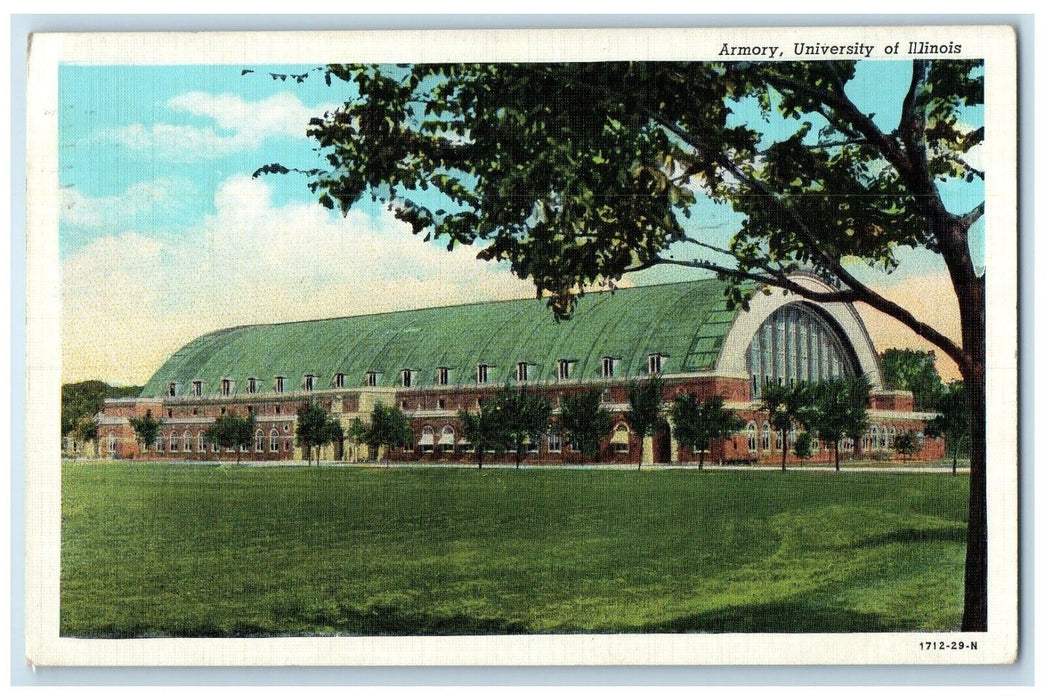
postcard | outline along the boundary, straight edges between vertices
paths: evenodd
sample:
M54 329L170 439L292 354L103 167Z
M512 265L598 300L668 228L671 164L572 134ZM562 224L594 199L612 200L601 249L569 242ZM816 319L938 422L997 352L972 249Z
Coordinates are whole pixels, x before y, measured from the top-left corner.
M29 47L27 293L27 655L31 664L96 666L1004 664L1017 658L1016 59L1014 30L1001 26L230 33L34 34Z

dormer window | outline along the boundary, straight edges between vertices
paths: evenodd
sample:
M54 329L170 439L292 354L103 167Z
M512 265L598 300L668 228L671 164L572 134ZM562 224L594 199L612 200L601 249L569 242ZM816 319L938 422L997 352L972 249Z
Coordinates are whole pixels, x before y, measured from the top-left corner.
M517 365L516 378L518 382L526 382L530 380L530 364L525 362L519 362Z
M575 361L567 359L560 359L558 362L558 380L565 380L570 379L575 363Z
M379 373L375 371L368 371L365 375L365 385L369 387L375 387L378 385Z
M257 379L253 377L248 377L247 382L247 393L252 394L257 393L258 390Z
M305 374L303 381L303 387L305 391L314 391L315 387L315 375L309 374Z
M275 393L283 393L285 385L285 377L281 375L275 378L274 389Z
M177 393L177 382L170 382L168 386L168 397L175 397Z
M414 378L415 371L410 369L404 369L400 371L401 381L401 385L408 388L414 385Z
M233 383L231 379L225 378L221 380L220 389L222 396L231 396L233 388Z
M485 364L479 364L477 367L477 384L484 384L488 383L489 369L491 365Z
M615 377L617 372L617 367L618 359L610 356L604 356L602 359L602 377L607 378Z
M196 397L202 396L202 380L194 380L192 383L192 395Z
M436 383L439 385L449 385L449 367L438 367L436 373Z
M653 375L662 373L663 361L667 356L660 353L652 353L648 355L648 374Z
M340 389L345 387L345 373L336 373L334 376L334 387Z

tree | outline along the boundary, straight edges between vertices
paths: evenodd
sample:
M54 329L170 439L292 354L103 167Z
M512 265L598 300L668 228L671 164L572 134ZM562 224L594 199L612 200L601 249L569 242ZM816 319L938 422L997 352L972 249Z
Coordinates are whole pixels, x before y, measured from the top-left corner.
M789 436L792 430L799 425L806 426L812 419L813 394L812 385L804 382L797 382L791 385L768 383L763 388L759 410L766 412L771 425L782 437L782 471L786 471L786 464L789 445Z
M153 417L151 410L147 409L145 416L131 418L129 421L135 436L136 441L144 453L146 446L155 442L160 430L160 422Z
M933 408L938 412L937 416L926 422L925 433L932 437L944 437L947 445L951 447L953 457L952 466L952 475L957 475L957 462L960 446L969 439L970 431L970 416L967 401L967 395L962 386L961 382L954 382L941 389Z
M939 399L944 387L935 365L935 353L931 351L889 348L880 354L880 363L883 384L889 388L912 391L915 410L933 410Z
M897 434L894 444L895 450L903 455L903 461L906 463L909 457L918 451L920 447L919 441L915 431L908 430Z
M106 398L134 397L139 396L142 386L133 386L123 387L113 386L98 380L89 380L77 383L63 384L61 388L61 433L63 437L75 430L78 423L84 416L92 417L101 412Z
M676 396L670 410L674 426L676 439L682 444L691 445L699 454L698 470L703 468L705 452L709 450L713 441L729 437L742 428L744 424L733 411L725 408L723 397L717 395L711 396L702 402L692 395L685 393Z
M870 405L870 384L864 376L854 378L837 378L812 385L812 409L805 414L807 429L815 434L827 444L832 446L836 471L840 470L839 442L846 437L858 440L867 429L869 423L867 411Z
M612 427L612 416L607 410L601 407L601 391L593 389L582 393L562 395L560 402L560 413L558 425L563 438L576 444L583 457L598 460L601 443Z
M350 435L368 446L371 451L376 453L382 445L387 447L389 451L394 448L410 448L413 443L413 433L408 420L401 410L391 407L386 407L378 401L374 406L369 424L365 424L357 419L353 423L350 428Z
M976 267L969 243L970 228L985 214L984 201L951 210L940 189L947 180L980 184L984 176L968 154L984 140L985 128L965 117L983 105L983 62L978 60L920 59L902 63L907 88L896 93L892 121L862 108L851 85L865 63L850 61L427 64L411 66L331 65L325 76L352 84L353 99L311 121L308 132L317 142L324 167L304 169L321 204L347 212L364 194L383 199L417 232L455 244L480 243L480 259L508 261L516 275L532 279L557 315L569 316L575 297L593 284L616 281L626 272L667 264L707 270L729 279L728 301L744 306L759 289L778 288L815 302L861 302L899 321L954 359L963 377L971 417L969 522L963 631L986 630L985 273ZM924 249L939 256L959 301L960 344L856 277L847 265L857 259L889 272L896 268L902 248ZM735 233L725 246L684 226L679 216L691 216L698 197L726 204L743 217ZM836 291L812 290L789 274L808 268L836 282ZM742 105L755 102L764 116L738 125L727 120ZM286 166L271 163L254 173L290 172ZM680 254L679 242L702 253Z
M797 435L794 445L794 453L797 458L804 460L812 456L812 436L808 431L804 430Z
M81 443L95 443L95 455L97 455L97 441L99 433L99 422L93 415L84 415L79 418L72 432L75 440Z
M297 413L296 437L301 445L305 446L308 463L311 465L312 448L315 447L317 451L316 455L317 467L319 462L319 450L325 445L337 441L343 437L343 431L339 422L333 419L319 406L314 402L300 406Z
M625 414L626 420L640 440L640 454L638 468L641 469L641 465L646 453L646 439L652 437L658 423L662 399L663 383L659 374L652 374L646 379L629 383L628 388L629 408Z
M515 468L520 468L523 447L529 442L538 440L540 435L546 434L549 426L552 410L547 398L533 393L524 386L513 389L506 387L501 390L495 400L498 405L501 428L509 446L513 447L515 454Z
M236 449L236 464L240 462L241 452L249 446L254 436L256 424L253 414L241 417L230 413L218 417L205 432L206 438L210 443L226 449Z
M480 402L475 414L464 410L458 412L462 435L473 447L476 451L478 463L478 469L482 470L484 454L488 449L502 449L507 442L503 421L503 415L500 404L496 401Z

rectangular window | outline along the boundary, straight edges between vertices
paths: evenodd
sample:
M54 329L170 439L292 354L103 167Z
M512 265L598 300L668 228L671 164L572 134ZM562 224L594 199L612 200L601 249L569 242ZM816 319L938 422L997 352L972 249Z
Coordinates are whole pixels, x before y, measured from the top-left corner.
M274 389L276 393L283 393L284 387L285 377L281 376L277 376L275 379Z
M366 373L365 380L366 386L371 387L377 386L378 380L378 373L374 371L370 371Z
M663 363L662 361L663 355L656 353L648 355L648 373L652 375L661 373Z
M304 376L303 387L305 391L313 391L315 387L315 375L307 374Z
M412 386L414 377L414 371L410 369L402 369L401 372L401 385L408 388Z
M441 398L442 399L438 399L438 408L442 410L446 408L446 400Z
M192 392L193 396L200 397L202 394L202 381L198 380L192 381Z
M616 371L617 359L613 357L607 356L602 358L602 376L607 378L616 376Z
M177 385L176 382L170 382L168 386L168 396L172 397L176 396Z
M562 438L560 433L556 432L552 432L548 434L548 451L551 453L561 453L562 449Z
M247 380L247 393L252 394L257 393L257 379L253 377L249 377Z
M488 373L489 365L485 364L479 364L477 367L477 384L486 384L488 381Z
M232 381L229 379L221 379L221 393L223 396L227 396L231 395L232 391Z
M334 384L335 388L344 388L345 384L345 377L344 373L337 373L334 377Z
M449 367L437 367L436 378L437 384L442 385L449 385Z
M529 364L525 362L518 362L517 365L517 381L521 382L525 382L529 380L529 371L528 373Z
M558 362L558 378L561 380L569 380L574 362L566 359L560 359Z

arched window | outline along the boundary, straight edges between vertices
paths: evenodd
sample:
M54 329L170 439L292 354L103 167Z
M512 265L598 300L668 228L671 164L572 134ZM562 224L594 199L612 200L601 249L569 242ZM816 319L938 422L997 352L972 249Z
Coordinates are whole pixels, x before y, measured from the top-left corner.
M850 348L840 333L835 331L828 318L812 306L802 303L792 303L781 307L771 314L756 331L746 352L746 358L753 398L759 397L764 386L769 383L790 384L794 381L822 381L833 377L854 375L857 365Z
M748 421L746 429L748 448L749 453L755 453L757 446L757 427L754 421Z
M192 448L192 440L190 432L186 430L182 436L182 452L190 452Z
M888 442L887 447L895 447L896 431L895 426L890 426L888 430Z
M109 431L107 438L107 452L110 459L114 459L116 456L117 439L114 431Z
M260 428L256 430L254 444L254 451L259 452L263 451L264 447L264 433Z
M164 450L164 440L162 434L157 434L154 443L154 450L159 453L162 453Z
M442 428L439 442L440 448L444 451L449 452L453 452L455 448L455 433L454 428L450 425L446 425Z
M201 453L205 453L206 449L205 436L203 431L199 431L197 435L197 451Z
M775 449L779 451L783 449L783 440L784 430L774 430L774 441Z
M770 449L770 426L768 422L764 422L762 425L762 451L767 453Z
M427 425L422 428L421 436L418 443L422 452L431 452L434 448L435 438L434 427Z
M871 450L878 450L880 446L879 435L880 431L878 425L872 425L871 430Z
M176 433L171 432L169 436L169 444L170 452L175 452L179 450L179 439Z
M279 447L279 434L277 428L271 428L269 435L269 452L277 452Z
M615 427L611 438L611 442L614 448L615 452L622 454L627 453L630 448L630 428L624 423L618 423Z

